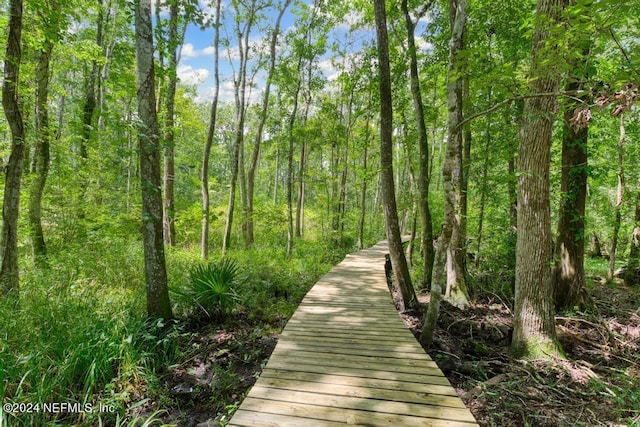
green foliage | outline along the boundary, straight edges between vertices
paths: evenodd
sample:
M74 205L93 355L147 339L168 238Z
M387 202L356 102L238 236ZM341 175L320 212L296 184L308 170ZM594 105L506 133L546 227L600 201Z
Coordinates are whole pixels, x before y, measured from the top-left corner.
M238 277L239 271L236 262L228 258L224 258L218 261L197 265L191 269L189 287L186 291L178 294L192 299L195 303L201 309L209 316L222 316L226 315L232 311L238 298L235 288L238 281Z
M140 393L153 378L153 372L172 362L176 356L175 340L179 332L178 326L146 322L144 315L140 244L133 245L116 238L102 237L82 246L67 245L67 252L51 254L48 269L30 271L23 276L22 301L18 311L0 302L0 396L4 402L40 404L58 402L111 406L114 412L95 412L80 414L84 424L124 425L127 407L135 403ZM75 423L77 414L49 414L42 412L29 414L1 414L10 425L54 425Z

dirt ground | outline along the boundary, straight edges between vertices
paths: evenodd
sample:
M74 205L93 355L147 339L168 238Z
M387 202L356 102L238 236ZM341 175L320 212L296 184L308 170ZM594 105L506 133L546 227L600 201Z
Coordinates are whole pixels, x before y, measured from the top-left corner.
M523 362L510 358L508 351L511 333L511 314L509 302L496 295L489 294L478 297L475 304L462 311L443 302L436 339L429 353L438 364L482 426L640 426L640 290L619 285L598 284L592 294L595 306L591 313L575 313L557 316L557 333L568 359L555 362ZM421 319L419 313L402 316L415 335L420 333Z

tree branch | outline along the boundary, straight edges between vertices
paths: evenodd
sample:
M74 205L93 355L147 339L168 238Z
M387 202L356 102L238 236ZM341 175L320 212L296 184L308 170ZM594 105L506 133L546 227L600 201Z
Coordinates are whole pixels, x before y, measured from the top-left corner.
M580 93L584 93L586 91L576 91L572 92L558 92L540 93L525 95L511 97L501 101L488 109L471 115L460 122L457 126L458 129L476 118L490 114L498 110L502 107L513 102L534 98L551 97L564 97L572 99L581 103L585 103L585 101L577 97Z

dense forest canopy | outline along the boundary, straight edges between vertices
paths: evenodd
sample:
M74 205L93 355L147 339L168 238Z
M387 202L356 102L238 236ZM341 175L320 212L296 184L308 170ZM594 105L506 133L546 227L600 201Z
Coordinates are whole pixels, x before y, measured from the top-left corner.
M45 397L69 388L77 400L91 401L105 384L123 394L120 381L134 383L136 361L127 366L126 340L145 329L143 312L162 323L192 310L183 302L191 268L201 260L254 255L263 250L292 265L311 242L323 242L326 251L350 251L389 237L395 277L405 309L420 309L414 292L432 291L421 342L431 344L440 299L465 308L476 294L490 291L515 301L512 355L525 358L565 357L555 333L554 312L587 308L592 302L585 281L585 261L591 256L608 258L608 281L620 275L629 286L640 283L640 160L637 99L640 74L639 2L618 0L443 1L231 0L77 0L1 0L0 30L4 40L0 153L3 195L0 284L4 324L0 344L0 396L12 399L39 389L48 368L34 359L69 360L67 345L102 346L79 322L75 338L53 347L38 332L49 322L60 330L41 333L55 337L82 314L126 341L114 341L123 355L73 361ZM109 320L122 309L142 320L136 333L126 320ZM31 330L7 319L14 310ZM400 234L412 237L403 251ZM60 320L49 318L39 308L45 307ZM274 298L289 294L276 288Z

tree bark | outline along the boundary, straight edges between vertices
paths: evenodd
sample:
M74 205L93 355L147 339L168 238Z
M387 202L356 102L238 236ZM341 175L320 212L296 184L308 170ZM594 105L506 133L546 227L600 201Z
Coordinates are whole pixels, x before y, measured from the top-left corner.
M160 165L161 149L159 142L159 130L155 100L155 89L153 36L151 16L151 0L137 0L135 11L136 53L138 89L137 93L140 124L138 132L140 160L140 168L142 203L142 229L144 245L144 252L147 298L147 312L150 317L172 318L172 313L168 292L166 266L163 241L162 200Z
M11 153L6 168L6 173L2 213L2 234L0 238L0 294L8 297L16 303L19 301L19 273L17 236L21 182L24 154L24 140L25 134L22 111L19 100L19 91L22 33L23 13L23 5L22 0L11 0L9 6L9 17L8 34L4 64L4 71L2 93L2 103L5 115L11 131Z
M466 0L450 0L450 23L452 29L447 87L448 109L448 139L443 168L443 184L445 196L445 221L451 230L451 236L443 235L445 239L447 280L446 285L445 298L454 305L461 307L469 305L469 297L466 283L464 261L464 248L465 244L463 212L463 129L460 125L463 117L463 79L460 75L463 62L460 56L462 52L466 18Z
M214 94L211 107L210 116L210 121L203 156L201 178L201 190L203 202L203 211L201 241L201 258L207 260L209 253L209 233L210 213L209 180L209 162L216 128L219 90L220 86L219 79L219 60L220 24L221 0L216 0L215 6L214 41Z
M294 128L297 114L299 93L301 89L302 81L299 75L303 60L302 54L300 53L297 66L298 75L295 89L293 95L293 106L291 115L289 119L288 128L288 141L287 164L287 177L286 181L287 199L287 257L291 256L293 251L294 229L293 206L293 198L294 166L293 158L294 146Z
M168 84L165 102L164 139L164 201L163 218L164 240L165 244L175 246L175 135L175 101L177 85L177 68L178 64L177 51L182 42L179 38L178 23L179 9L178 0L170 1L169 11L168 38Z
M417 309L418 303L411 280L405 255L402 246L402 238L399 227L395 193L393 166L393 146L392 135L393 129L392 92L391 85L385 3L385 0L374 0L374 6L377 40L379 66L380 115L381 119L380 128L380 164L381 168L380 175L382 192L385 208L386 229L389 247L389 253L394 274L395 283L399 290L402 299L400 311Z
M609 265L607 273L607 280L612 281L615 270L615 265L617 253L617 249L622 215L621 211L625 186L624 163L624 142L626 135L626 131L624 119L624 113L620 113L619 122L618 158L617 189L616 202L614 208L614 220L612 236L612 240L609 252Z
M430 164L430 153L424 111L424 105L420 88L416 45L415 44L415 25L408 9L407 0L403 0L401 6L404 17L408 43L408 52L410 60L410 83L414 106L414 112L418 134L419 156L418 191L418 206L420 214L422 258L424 271L421 287L430 290L432 278L435 254L433 246L433 223L429 204Z
M588 130L587 126L574 125L573 117L581 107L581 103L576 100L570 100L565 108L564 117L562 147L561 201L558 225L558 234L555 247L556 265L554 279L555 304L556 310L570 309L576 305L585 305L584 299L586 288L584 269L585 235L585 210L587 194L587 183L588 171L587 167L588 155L587 148ZM582 89L581 81L574 81L567 84L567 91L576 91Z
M538 97L526 99L518 153L518 181L517 220L518 224L515 293L515 301L511 350L516 357L527 359L541 358L546 359L562 356L562 351L556 336L554 315L553 296L550 210L549 197L550 151L553 126L558 103L556 97ZM560 22L563 0L538 0L533 40L530 91L534 93L544 93L557 92L560 78L552 53L548 48L546 41L550 36L551 28Z
M42 199L49 169L50 157L50 145L51 135L49 125L48 98L49 88L49 73L51 57L54 45L52 39L46 39L43 47L38 53L38 58L36 66L36 111L35 115L36 141L34 157L34 170L35 176L31 184L29 199L29 220L34 258L37 265L44 265L47 253L42 224L41 213ZM55 15L59 13L60 3L56 1L53 5ZM57 33L58 29L51 29Z

